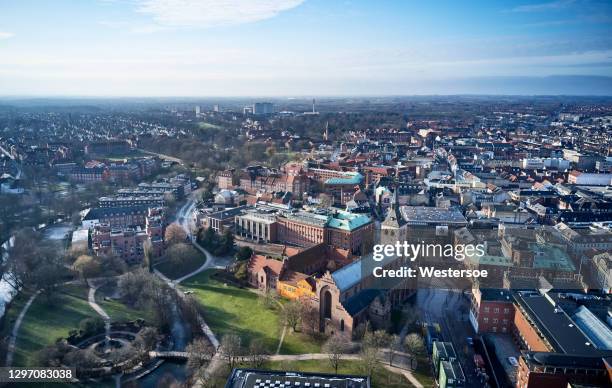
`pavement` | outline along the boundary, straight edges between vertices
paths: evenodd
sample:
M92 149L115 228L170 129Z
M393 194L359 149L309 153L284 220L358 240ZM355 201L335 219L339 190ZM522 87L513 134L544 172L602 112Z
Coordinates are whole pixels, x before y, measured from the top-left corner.
M481 387L474 374L475 366L473 359L474 349L467 344L467 337L474 337L474 333L468 319L469 301L461 290L450 289L446 288L441 283L440 288L429 288L419 289L417 293L417 305L421 313L422 319L427 323L438 323L441 328L444 340L452 343L458 356L458 360L462 368L466 378L466 387Z

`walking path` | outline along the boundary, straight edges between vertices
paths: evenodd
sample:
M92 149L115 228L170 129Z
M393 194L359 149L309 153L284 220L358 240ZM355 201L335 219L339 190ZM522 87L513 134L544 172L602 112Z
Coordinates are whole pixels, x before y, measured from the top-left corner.
M97 290L98 286L91 285L89 289L88 296L88 303L93 310L99 315L101 316L104 321L105 327L105 332L107 341L109 338L111 326L111 320L109 315L103 310L101 306L99 306L95 300L95 294Z
M283 330L276 350L276 355L278 355L279 354L285 337L287 329L287 325L283 325Z
M32 295L24 306L19 315L14 325L10 335L7 352L5 364L9 368L12 364L13 358L16 345L17 336L21 325L26 314L31 305L41 291L39 290Z

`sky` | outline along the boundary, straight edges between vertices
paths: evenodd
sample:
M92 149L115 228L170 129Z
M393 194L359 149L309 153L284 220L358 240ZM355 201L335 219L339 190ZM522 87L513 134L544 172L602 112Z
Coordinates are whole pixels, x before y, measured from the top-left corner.
M462 94L579 94L612 95L612 0L461 1L368 0L0 0L0 96L304 96Z

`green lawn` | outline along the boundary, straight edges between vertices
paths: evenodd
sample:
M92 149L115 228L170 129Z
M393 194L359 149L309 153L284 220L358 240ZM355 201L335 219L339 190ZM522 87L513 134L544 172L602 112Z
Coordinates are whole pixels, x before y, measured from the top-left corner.
M206 256L199 251L195 249L193 251L198 252L182 265L178 266L174 264L168 260L156 265L155 268L170 279L176 279L188 274L194 271L200 267L204 264L206 260Z
M218 125L206 122L199 122L198 125L200 128L205 129L222 129L222 127Z
M16 319L32 294L29 292L21 292L15 296L7 310L6 308L5 314L2 318L2 325L0 328L0 338L5 338L10 335ZM0 364L4 363L4 348L0 348Z
M328 360L307 360L305 361L270 361L265 364L263 369L276 370L286 370L308 372L331 373L336 373ZM378 366L375 370L371 378L372 388L402 388L412 386L404 376L394 373L386 369L382 366ZM364 375L359 361L353 360L340 361L338 372L339 374L358 375Z
M36 366L36 353L42 348L55 342L58 338L67 337L70 331L79 327L79 322L83 319L98 315L90 307L87 302L87 288L82 285L67 285L60 288L55 296L50 301L40 294L30 307L24 319L17 338L16 349L13 364L15 366Z
M257 294L250 290L240 288L217 281L211 277L215 270L208 270L183 282L182 286L193 290L195 296L205 308L205 319L219 339L230 332L240 334L246 346L254 337L263 340L267 350L275 354L282 331L281 319L279 315L280 306L272 309L264 307L260 302ZM320 344L306 335L299 333L293 333L288 329L281 350L281 354L290 354L313 353L320 351Z
M115 282L110 282L96 290L96 301L109 316L113 322L119 322L132 321L138 319L143 319L148 322L152 322L152 312L150 311L140 310L131 308L117 300L113 299L104 300L106 296L112 296L115 294L114 290L116 286Z
M239 334L246 345L254 338L261 339L269 352L275 352L281 333L277 311L263 307L259 302L257 295L251 291L224 284L210 277L215 270L208 270L182 282L182 287L194 290L194 296L205 306L204 318L218 338L222 338L226 334Z

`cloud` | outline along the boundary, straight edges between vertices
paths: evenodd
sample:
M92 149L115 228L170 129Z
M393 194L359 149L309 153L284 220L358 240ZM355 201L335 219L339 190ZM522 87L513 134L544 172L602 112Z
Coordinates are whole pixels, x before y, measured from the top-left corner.
M268 19L276 16L280 13L297 7L306 0L138 0L137 11L144 14L151 15L154 21L160 25L170 27L209 27L242 24Z
M567 8L575 3L575 0L557 0L557 1L535 4L524 5L515 7L510 11L515 12L541 12L557 10L563 9Z
M14 34L9 32L4 32L0 31L0 40L4 39L8 39L14 36Z

